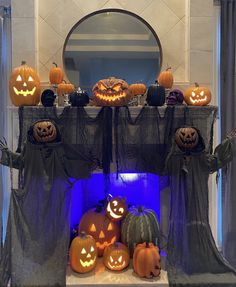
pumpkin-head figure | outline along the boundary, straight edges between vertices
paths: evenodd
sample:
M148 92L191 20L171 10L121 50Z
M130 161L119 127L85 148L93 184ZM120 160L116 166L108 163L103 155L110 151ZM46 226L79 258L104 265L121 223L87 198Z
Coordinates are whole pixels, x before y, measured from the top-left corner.
M182 128L178 128L175 133L175 141L180 149L183 150L191 150L195 148L198 145L199 141L199 135L197 129L193 127L180 127Z
M123 219L126 215L128 211L128 207L126 201L126 199L121 197L113 197L108 201L105 212L106 212L107 217L108 217L113 221L119 221Z
M93 237L83 232L73 239L73 240L70 247L69 253L70 261L70 265L73 270L79 273L85 273L90 271L95 268L97 260L97 250L96 243Z
M119 242L114 242L116 243L112 244L105 248L104 254L103 257L103 262L105 266L109 269L113 271L120 271L126 268L129 264L130 260L129 251L127 247L123 244Z
M58 134L57 128L53 122L49 120L42 120L35 122L33 125L33 137L36 142L41 143L51 143L55 141L56 141Z
M33 106L37 105L40 101L40 96L41 90L40 85L40 81L36 71L32 68L27 65L26 66L26 62L22 61L22 65L14 69L10 77L9 84L9 90L12 103L16 106Z
M98 256L102 256L105 248L109 245L119 240L120 234L120 228L118 224L118 223L111 221L105 214L101 207L97 207L94 209L92 209L86 212L81 219L79 226L79 232L83 231L90 235L94 237L98 251Z
M129 85L123 80L112 77L110 78L101 80L96 83L93 88L93 101L96 105L101 106L122 106L127 105L131 97L131 93L129 89Z
M195 87L189 87L184 93L184 99L187 104L187 105L200 106L204 106L210 103L211 99L211 93L209 89L207 87L199 86L198 83L195 83Z

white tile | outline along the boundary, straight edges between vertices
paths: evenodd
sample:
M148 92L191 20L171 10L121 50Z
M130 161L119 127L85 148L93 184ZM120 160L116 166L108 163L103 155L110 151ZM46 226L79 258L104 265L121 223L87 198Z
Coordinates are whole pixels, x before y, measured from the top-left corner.
M78 6L80 10L82 10L85 15L89 14L93 12L101 9L108 0L91 0L87 1L81 0L73 0L77 6Z
M191 17L190 20L190 49L197 50L212 51L213 49L213 17Z
M106 2L102 7L102 9L116 8L123 9L123 7L115 0L110 0Z
M174 70L173 74L174 78L174 82L184 82L185 80L185 64L183 63L177 67L178 68Z
M39 32L38 30L39 44L39 55L40 61L44 64L63 46L64 40L64 39L55 32L51 27L51 26L44 21L43 21L39 23L38 22Z
M179 19L168 7L168 6L161 1L154 1L141 13L141 17L143 17L154 29L157 33L158 37L161 38L162 36L167 34L176 24L179 20Z
M55 10L55 7L60 6L63 1L64 0L40 0L38 1L39 17L40 15L43 19L47 17L51 12ZM20 2L19 0L15 0L15 1L19 1Z
M12 55L12 67L14 68L20 66L22 61L26 61L26 63L27 65L32 67L36 69L37 69L37 53L34 51L21 51L13 50Z
M47 62L46 64L45 62L45 66L49 71L53 65L53 62L58 63L56 64L64 70L63 63L63 59L62 61L63 55L62 56L63 51L63 47L62 47L57 51L55 51L55 55L54 53Z
M32 18L36 17L36 6L35 8L36 3L35 1L29 0L12 0L11 8L12 14L12 18L19 18L23 17Z
M163 0L166 4L173 12L175 14L181 19L184 15L185 17L185 5L186 1L184 0Z
M133 1L127 0L117 0L117 1L122 7L122 8L132 12L138 14L145 10L150 4L153 0L135 0L135 5Z
M39 63L39 73L40 81L44 83L49 83L49 69L44 65L41 63Z
M36 27L37 21L33 18L12 18L12 47L15 52L33 51L37 49L36 42Z
M193 17L211 16L213 16L214 4L213 0L190 0L190 16Z
M165 69L167 65L171 66L173 70L177 69L178 66L185 61L185 51L184 53L185 47L185 27L184 25L180 20L171 31L165 35L165 36L161 41L163 52L163 69Z
M62 37L65 38L74 25L81 19L84 15L83 11L72 1L74 0L64 0L59 6L57 5L53 11L45 18L45 22L47 22L52 28L54 30Z
M197 82L200 84L211 83L213 75L212 74L213 67L212 52L198 51L190 51L190 82Z

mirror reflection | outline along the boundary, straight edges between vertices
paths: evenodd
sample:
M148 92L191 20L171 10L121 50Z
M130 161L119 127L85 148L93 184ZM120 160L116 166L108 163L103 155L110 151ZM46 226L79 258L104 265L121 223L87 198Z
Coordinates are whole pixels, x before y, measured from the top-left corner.
M161 70L162 54L160 42L156 34L151 27L138 16L129 12L114 9L112 10L104 10L91 14L84 18L75 25L70 32L65 42L63 54L64 68L69 81L83 89L91 91L94 84L99 80L104 78L113 77L123 79L130 84L138 82L142 82L148 85L152 84Z

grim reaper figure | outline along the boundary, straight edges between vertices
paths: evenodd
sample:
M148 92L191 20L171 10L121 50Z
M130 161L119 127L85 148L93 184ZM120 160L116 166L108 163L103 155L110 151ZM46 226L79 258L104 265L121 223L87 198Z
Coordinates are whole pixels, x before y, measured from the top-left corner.
M11 286L65 286L67 258L67 253L69 241L69 220L71 196L71 189L76 180L89 177L90 173L94 166L93 160L86 158L81 154L76 151L76 147L72 145L69 146L62 143L60 133L55 123L50 120L42 120L33 124L28 132L28 137L21 154L13 153L8 149L5 141L1 142L0 147L2 151L2 155L1 164L10 166L12 174L12 168L19 169L19 185L18 189L12 189L6 238L3 251L0 268L0 286L5 287L11 279Z

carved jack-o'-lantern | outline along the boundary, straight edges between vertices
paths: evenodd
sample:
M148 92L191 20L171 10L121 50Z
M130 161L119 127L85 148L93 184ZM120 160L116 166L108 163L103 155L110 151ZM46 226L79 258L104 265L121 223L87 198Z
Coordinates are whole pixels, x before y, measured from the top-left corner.
M120 229L119 225L115 222L111 221L105 214L102 210L97 207L86 212L81 219L79 226L79 232L85 231L88 234L94 237L98 251L98 256L102 256L105 248L106 247L111 244L119 240L120 234Z
M40 82L39 78L35 70L27 65L25 61L22 61L22 65L14 69L11 75L9 83L9 90L12 103L16 106L28 106L32 105L33 106L37 105L40 101L40 92L41 94Z
M33 136L36 141L40 143L46 143L53 142L57 137L57 130L53 122L48 120L44 120L40 121L37 121L33 126Z
M121 197L113 197L108 203L106 207L106 215L113 221L119 221L123 219L126 215L128 211L128 207L126 203L126 199Z
M210 103L211 99L211 94L210 90L206 87L202 86L199 86L198 83L195 83L195 87L189 87L184 93L184 98L185 102L189 105L198 106L204 106Z
M175 140L178 146L181 150L190 150L196 147L199 141L199 137L198 132L194 127L180 127L182 128L178 128L175 133Z
M129 252L128 248L123 244L119 242L115 242L115 243L110 245L105 249L103 257L103 262L106 267L111 270L116 271L120 271L126 268L129 264L130 259Z
M128 85L124 80L112 77L110 78L101 80L96 83L93 88L93 101L96 105L101 106L122 106L127 105L131 97L132 96Z
M79 273L85 273L90 271L95 268L97 260L97 250L96 243L93 237L89 235L86 235L86 233L82 233L78 235L80 236L75 237L72 242L70 248L69 252L70 258L70 265L73 270Z

